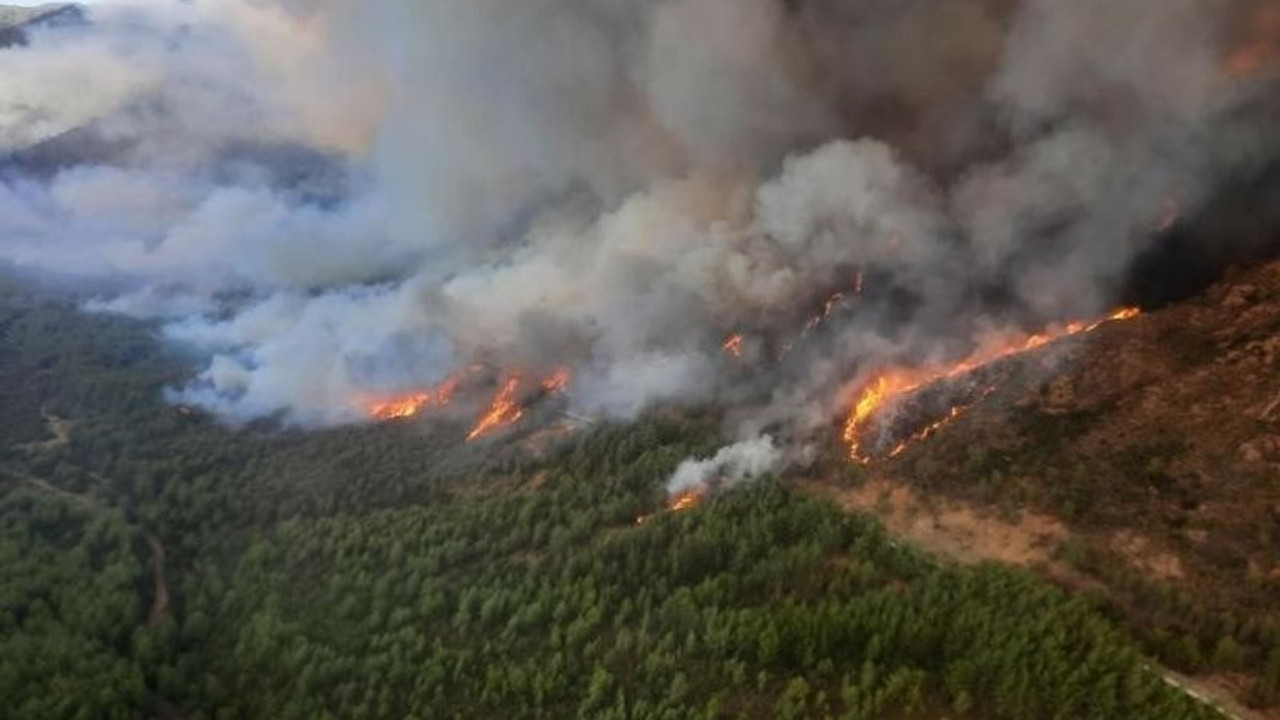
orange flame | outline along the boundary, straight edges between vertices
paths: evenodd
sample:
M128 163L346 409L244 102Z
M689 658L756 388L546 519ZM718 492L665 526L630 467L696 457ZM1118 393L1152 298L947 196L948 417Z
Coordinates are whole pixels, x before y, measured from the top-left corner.
M567 390L572 378L572 373L569 367L560 367L550 376L541 382L541 386L544 391L550 394L558 394Z
M1114 312L1103 320L1095 323L1087 329L1091 330L1106 322L1115 321L1120 321L1132 319L1138 317L1141 313L1141 309L1134 307L1120 309Z
M856 400L845 421L842 436L851 459L862 464L868 464L872 459L871 454L863 448L863 436L869 423L878 412L889 403L937 381L964 375L1000 359L1033 350L1063 337L1091 332L1107 322L1132 319L1140 314L1139 308L1121 308L1102 319L1091 322L1074 321L1057 328L976 352L968 358L944 368L892 369L874 376L859 392ZM941 419L932 423L902 442L889 453L889 457L897 457L911 444L927 438L968 410L966 406L955 406ZM985 397L995 390L989 387L980 397Z
M674 512L679 512L691 509L699 504L704 498L705 494L705 490L690 490L682 492L673 497L668 503L668 510Z
M969 409L971 405L958 405L952 406L944 417L926 426L898 444L887 456L891 458L896 458L908 449L912 445L927 439L938 431L963 415ZM996 387L992 386L986 389L974 402L980 401L995 391Z
M1226 55L1222 63L1223 71L1231 78L1240 79L1256 75L1272 66L1280 56L1280 5L1272 2L1261 6L1249 21L1249 38Z
M724 352L736 358L740 358L742 353L744 338L742 334L734 334L725 340L722 346Z
M467 441L473 441L493 431L498 428L511 425L519 421L524 416L524 408L515 400L521 381L519 374L510 374L492 401L487 411L479 418L467 437Z
M816 329L838 308L844 304L846 298L844 292L836 292L825 301L822 310L807 322L805 328L806 333ZM860 294L860 289L856 288L855 294Z
M1256 74L1272 62L1276 55L1276 49L1267 43L1253 43L1240 48L1229 55L1224 64L1224 69L1227 75L1237 79L1251 76Z
M871 458L863 452L861 437L867 423L877 411L890 399L914 391L926 381L912 378L909 374L899 371L893 371L876 376L867 386L862 389L857 400L846 421L842 437L849 449L849 455L853 460L864 463L869 462Z
M381 400L369 404L367 411L372 418L383 421L412 418L431 406L445 406L450 403L460 381L456 377L452 376L435 388Z
M377 420L386 421L411 418L432 407L443 407L450 404L462 382L462 374L455 374L434 388L368 402L366 409L369 416ZM524 409L517 401L516 395L521 383L521 376L517 373L510 373L486 412L481 416L468 436L468 440L473 440L499 427L516 423L524 415ZM559 394L567 389L572 379L572 371L565 365L540 382L541 390L547 394ZM483 371L484 365L472 365L466 372L473 375Z
M695 507L705 499L708 493L707 488L697 488L680 492L672 496L667 502L666 511L671 512L681 512L689 510ZM635 525L640 526L646 524L657 513L638 515L635 520Z

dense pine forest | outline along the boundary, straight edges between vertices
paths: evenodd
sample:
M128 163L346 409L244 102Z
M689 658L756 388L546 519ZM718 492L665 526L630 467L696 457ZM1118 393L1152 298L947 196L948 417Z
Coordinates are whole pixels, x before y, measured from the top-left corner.
M719 442L714 416L656 414L626 425L602 424L572 434L544 453L504 440L465 446L463 428L424 421L303 434L267 424L232 430L162 399L190 366L180 349L159 345L148 326L8 291L0 314L0 697L13 720L77 718L623 718L1182 719L1219 717L1215 711L1167 683L1102 607L1017 571L990 565L967 568L945 565L889 538L876 523L800 493L778 477L718 495L687 512L666 512L664 482L681 459L713 451ZM1280 682L1279 656L1263 678L1264 690Z

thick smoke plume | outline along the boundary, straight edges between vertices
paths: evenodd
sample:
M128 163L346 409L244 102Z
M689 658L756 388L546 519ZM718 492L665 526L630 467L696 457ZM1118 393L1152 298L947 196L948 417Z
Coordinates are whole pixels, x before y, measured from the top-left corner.
M30 29L26 44L0 49L0 244L15 270L101 283L90 308L163 319L164 334L208 358L195 380L172 395L236 422L268 417L307 426L361 421L368 396L427 387L476 362L535 373L568 364L575 372L567 400L582 413L630 416L655 403L724 401L739 432L803 433L831 420L859 380L878 366L964 354L972 340L1003 325L1091 315L1115 303L1131 264L1171 225L1195 215L1225 181L1246 178L1276 159L1276 4L1268 0L525 0L193 0L102 0L83 23ZM736 332L744 336L731 355L721 347Z

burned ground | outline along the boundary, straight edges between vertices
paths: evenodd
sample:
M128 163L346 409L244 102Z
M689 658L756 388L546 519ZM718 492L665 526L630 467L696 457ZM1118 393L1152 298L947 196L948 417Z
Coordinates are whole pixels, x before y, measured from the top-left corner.
M861 510L879 511L889 526L944 554L1008 561L1009 536L1029 516L1067 529L1016 564L1034 566L1065 584L1103 596L1112 609L1136 625L1155 651L1172 664L1195 671L1219 664L1261 670L1280 633L1280 400L1280 262L1248 270L1235 270L1197 297L980 368L975 374L932 385L902 401L893 431L906 433L933 420L929 410L976 386L995 388L958 418L893 459L877 461L855 475L858 488L879 488L881 496L927 498L932 520L925 529L901 504L867 502L867 490L823 490ZM964 507L971 529L996 544L975 541L969 548L939 518L950 515ZM1243 647L1243 659L1235 656L1231 642Z

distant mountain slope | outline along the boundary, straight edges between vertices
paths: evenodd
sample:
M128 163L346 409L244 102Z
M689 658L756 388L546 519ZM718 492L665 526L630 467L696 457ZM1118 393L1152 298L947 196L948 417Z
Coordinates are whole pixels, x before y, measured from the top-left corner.
M0 48L26 43L26 31L39 26L81 22L86 18L83 6L71 3L50 3L34 7L27 7L0 5Z
M19 27L75 15L83 15L83 10L78 5L71 3L50 3L33 7L0 5L0 27Z

